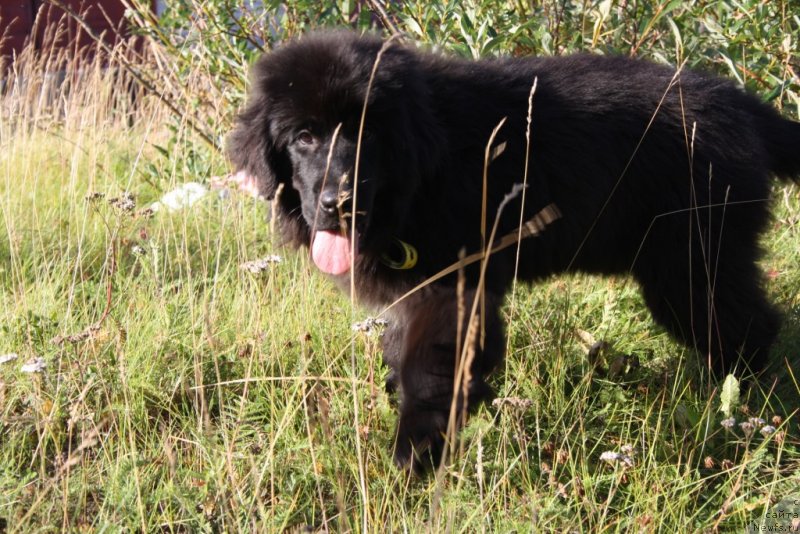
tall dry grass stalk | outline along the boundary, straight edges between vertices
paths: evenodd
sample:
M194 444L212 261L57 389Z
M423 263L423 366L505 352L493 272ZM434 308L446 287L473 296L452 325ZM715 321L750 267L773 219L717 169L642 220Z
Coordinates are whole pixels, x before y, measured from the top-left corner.
M153 100L148 98L144 89L123 66L123 62L141 61L142 56L136 51L132 41L123 41L107 50L96 44L78 51L67 48L36 49L27 45L16 58L0 75L0 135L7 140L13 135L18 136L32 129L51 131L57 128L63 130L90 128L97 130L134 126L144 118L153 116Z
M0 111L2 115L2 127L15 129L20 126L48 129L55 124L88 127L112 126L116 130L152 123L156 117L158 125L171 121L174 126L173 138L181 137L185 131L189 131L215 150L222 148L221 140L235 107L231 104L240 96L241 84L219 84L219 73L213 71L205 57L208 52L201 41L190 49L175 47L166 37L162 40L155 39L146 31L158 23L148 8L134 1L129 9L130 21L144 36L133 36L110 45L105 35L95 32L82 14L60 0L47 0L51 4L63 10L76 26L93 40L93 44L80 48L50 45L40 50L28 45L13 59L0 66ZM66 25L63 21L44 30L44 43L65 43ZM196 61L180 65L176 56L197 57ZM201 33L204 27L192 28ZM202 18L195 23L202 27Z

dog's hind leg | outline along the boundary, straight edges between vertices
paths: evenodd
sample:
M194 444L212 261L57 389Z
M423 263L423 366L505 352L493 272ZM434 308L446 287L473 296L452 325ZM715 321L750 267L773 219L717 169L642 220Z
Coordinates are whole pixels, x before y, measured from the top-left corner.
M778 334L780 323L780 315L769 301L761 284L763 276L757 266L751 263L733 266L737 272L730 276L724 274L719 277L714 287L712 317L715 321L712 328L716 336L716 343L712 342L712 366L719 377L734 371L740 374L748 372L759 374L769 368L769 350ZM722 272L726 271L726 267L720 267Z
M757 255L754 245L749 251L743 242L738 248L739 253L721 254L715 263L716 267L708 268L696 255L691 274L686 258L655 258L651 256L634 271L642 287L644 298L655 320L679 339L697 348L701 355L710 359L712 369L719 379L732 371L759 373L767 367L769 350L779 330L779 315L768 300L761 283L763 276L753 259Z
M484 379L501 361L504 348L503 328L498 311L500 298L489 294L485 295L485 318L472 321L476 328L469 328L467 316L475 295L475 291L466 291L460 315L455 288L434 289L425 299L407 307L407 326L402 349L399 371L401 401L394 456L397 464L402 467L410 467L419 473L440 463L446 442L451 408L455 409L452 429L456 430L463 422L463 414L493 394ZM456 384L457 370L462 361L461 384ZM461 315L461 329L458 324Z

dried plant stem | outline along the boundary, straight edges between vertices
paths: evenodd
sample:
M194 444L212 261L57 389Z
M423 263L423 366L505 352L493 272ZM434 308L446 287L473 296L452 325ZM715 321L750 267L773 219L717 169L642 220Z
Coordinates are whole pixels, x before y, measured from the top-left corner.
M481 251L471 254L443 269L434 275L428 278L404 294L382 310L379 315L383 315L392 308L413 294L427 286L455 272L459 269L482 260L487 257L511 246L523 239L537 236L550 224L562 216L555 204L549 204L521 226L523 227L505 235L498 241L497 245L492 245L491 239L488 252ZM522 186L517 186L511 194L517 195Z
M478 313L478 307L484 302L485 280L489 258L492 253L512 245L522 238L538 234L551 222L560 216L556 207L550 204L524 225L524 229L505 235L496 248L494 244L501 216L508 203L519 195L524 186L517 184L503 199L497 209L492 229L486 246L472 262L481 261L479 279L467 318L467 329L464 341L456 358L456 368L454 374L454 385L445 438L445 444L436 474L437 487L433 499L432 510L437 511L443 488L442 480L448 454L453 454L455 450L455 439L459 425L465 421L468 410L468 389L472 380L471 367L476 355L476 343L484 326L480 316L485 312ZM485 155L485 167L489 164L491 152L490 148L493 143L496 133L503 124L504 119L490 138ZM462 259L454 265L455 270L463 271L469 257ZM463 322L459 311L459 325ZM463 277L458 282L463 283ZM432 283L429 278L426 283Z
M396 36L394 36L384 42L376 56L368 83L363 105L359 126L354 167L352 205L353 220L350 230L351 253L350 286L351 309L355 310L356 299L354 262L357 252L357 246L355 216L357 212L358 189L361 153L364 129L369 100L379 64L384 53L392 44ZM354 417L356 453L358 462L360 490L362 498L362 530L366 532L368 528L369 504L369 496L366 481L366 468L362 450L360 435L360 422L358 400L358 389L355 381L357 370L355 344L351 348L351 370Z
M211 135L205 131L174 102L169 99L156 85L152 79L148 79L144 73L121 55L117 55L120 66L148 91L158 96L158 101L165 105L173 114L179 117L206 143L214 150L220 151L221 147ZM60 0L45 0L68 14L98 45L102 49L111 56L115 56L115 49L104 42L101 35L94 31L86 19L68 5Z
M378 0L365 0L371 11L377 15L384 26L393 36L398 35L401 33L394 22L393 22L384 8Z
M521 196L521 201L519 223L519 232L522 232L526 202L526 196L528 185L531 142L532 117L533 107L533 100L538 84L538 77L535 77L529 95L526 122L526 146L523 175L523 190ZM521 246L521 235L518 237L514 268L514 276L512 284L512 298L516 295L517 278L519 266ZM511 314L512 318L516 302L515 297L511 304Z

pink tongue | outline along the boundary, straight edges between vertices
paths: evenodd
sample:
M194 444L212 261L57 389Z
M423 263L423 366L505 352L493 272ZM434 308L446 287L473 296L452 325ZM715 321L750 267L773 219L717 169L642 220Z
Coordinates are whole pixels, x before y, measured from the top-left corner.
M351 261L351 252L349 239L341 234L329 231L317 231L314 237L311 250L312 256L314 262L320 270L328 274L337 275L345 273L349 270Z

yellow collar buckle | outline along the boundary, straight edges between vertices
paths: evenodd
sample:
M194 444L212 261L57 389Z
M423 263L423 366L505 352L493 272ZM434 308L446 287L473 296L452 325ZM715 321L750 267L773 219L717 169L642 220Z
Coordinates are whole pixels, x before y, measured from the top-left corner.
M390 250L381 256L381 261L387 266L392 269L399 270L408 270L413 268L418 262L418 253L415 247L399 239L394 238Z

